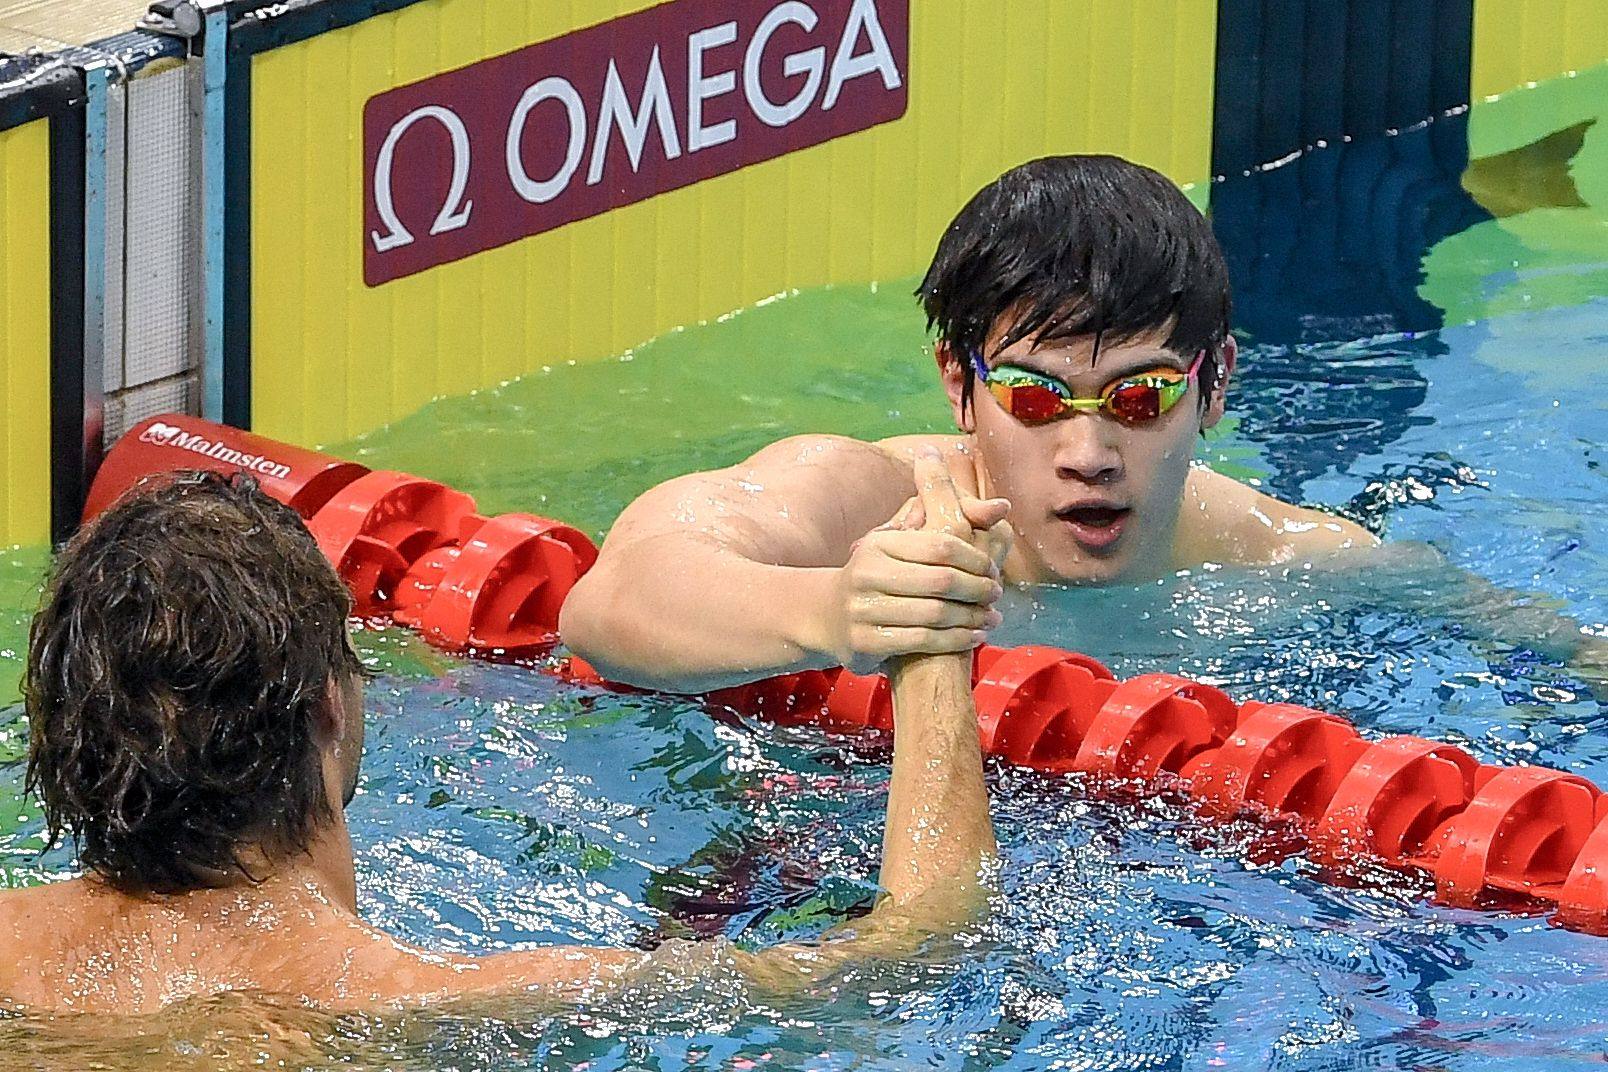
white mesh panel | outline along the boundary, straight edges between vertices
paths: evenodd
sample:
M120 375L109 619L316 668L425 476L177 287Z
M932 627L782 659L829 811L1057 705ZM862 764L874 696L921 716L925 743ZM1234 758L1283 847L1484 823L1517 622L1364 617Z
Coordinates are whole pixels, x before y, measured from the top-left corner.
M190 318L197 289L195 201L190 172L192 127L183 66L154 75L138 77L128 87L127 183L124 273L124 366L127 386L134 386L192 370Z
M172 379L129 388L105 400L105 442L109 445L135 424L149 417L171 412L195 414L199 406L198 378L193 374L187 374Z
M200 314L198 192L193 181L195 154L191 141L201 131L191 112L188 68L179 65L153 74L142 74L113 95L123 104L110 114L108 184L112 208L108 224L106 394L104 442L109 447L134 423L162 412L199 413L199 335L195 330Z

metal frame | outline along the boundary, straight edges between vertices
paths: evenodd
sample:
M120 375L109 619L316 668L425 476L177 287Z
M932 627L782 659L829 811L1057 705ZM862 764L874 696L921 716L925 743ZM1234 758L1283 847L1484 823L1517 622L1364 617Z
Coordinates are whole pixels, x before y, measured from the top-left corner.
M123 87L135 73L157 60L183 58L181 44L152 34L132 32L59 53L53 60L71 72L76 91L75 106L52 117L52 146L52 539L60 543L77 527L81 505L103 455L106 363L109 359L107 330L110 296L107 290L108 236L124 222L110 214L122 211L121 175L111 169L123 167L121 153L114 159L110 150L126 104Z
M114 109L120 110L121 103L112 101L118 72L112 64L101 58L83 69L86 98L84 121L84 182L82 200L82 297L80 378L82 395L81 454L83 472L89 478L97 471L102 457L105 419L105 371L108 354L107 326L108 314L107 244L114 210L110 148ZM118 212L122 201L116 198Z
M201 249L201 286L203 317L202 415L210 420L249 427L249 409L244 415L228 404L232 379L225 338L228 311L225 298L228 269L225 228L228 215L228 151L233 148L227 107L228 49L216 48L203 51L199 66L201 130L199 150ZM203 39L227 40L229 15L221 2L203 10Z
M252 117L251 52L235 39L233 27L227 26L228 46L223 52L224 88L221 127L208 127L204 137L220 135L225 147L223 180L225 195L221 202L220 245L223 282L219 300L223 322L221 336L222 420L234 426L249 430L252 422L252 315L251 199L252 175L251 138Z
M246 429L250 426L249 301L249 203L243 198L239 212L230 203L231 190L249 194L249 66L232 60L231 20L242 5L216 0L183 0L177 3L154 4L142 23L146 29L181 40L192 62L190 90L193 112L201 118L193 165L200 191L199 291L202 303L200 326L202 417ZM243 118L235 112L246 108Z
M50 474L50 538L54 544L65 540L76 528L88 475L84 430L87 399L81 360L83 345L82 299L84 271L83 214L85 147L85 88L79 73L64 63L29 75L25 87L14 93L0 93L0 130L44 117L49 122L50 160L48 181L50 250L49 286Z
M181 43L158 35L136 31L64 51L60 58L80 70L84 88L82 231L81 381L84 400L81 455L86 480L96 473L104 447L106 362L122 358L122 341L110 338L108 325L125 322L127 310L121 307L122 295L109 293L108 264L119 251L108 246L114 237L126 242L126 172L127 146L122 144L128 104L128 85L139 72L158 60L184 59L185 51Z

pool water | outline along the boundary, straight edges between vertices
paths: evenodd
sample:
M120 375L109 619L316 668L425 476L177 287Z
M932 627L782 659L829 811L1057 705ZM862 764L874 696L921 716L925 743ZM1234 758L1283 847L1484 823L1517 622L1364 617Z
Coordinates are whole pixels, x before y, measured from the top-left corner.
M1608 785L1608 679L1567 664L1540 632L1555 613L1608 637L1608 127L1608 66L1513 95L1379 146L1335 146L1213 194L1235 271L1245 351L1227 428L1202 442L1202 460L1289 497L1345 510L1398 541L1435 548L1367 571L1200 569L1131 589L1010 591L997 643L1053 643L1094 654L1123 676L1162 669L1207 680L1242 698L1296 702L1345 714L1370 734L1409 732L1459 742L1487 762L1548 764ZM865 966L799 996L752 994L716 962L676 946L660 979L579 1011L502 1002L419 1013L332 1017L245 998L220 999L140 1028L0 1019L0 1052L203 1068L219 1060L424 1069L621 1068L1554 1069L1608 1061L1608 940L1553 929L1541 917L1437 908L1410 878L1336 885L1254 823L1206 827L1179 800L1107 800L1071 779L997 767L991 774L1003 890L973 932L908 964ZM716 934L745 943L813 935L873 897L888 756L881 745L713 715L685 698L617 695L568 685L534 669L452 660L397 630L369 630L359 644L383 674L369 691L369 750L351 818L365 915L408 940L436 948L478 952L553 941L637 944ZM600 535L630 497L668 475L733 461L784 433L821 430L872 437L946 426L909 280L789 295L654 341L612 363L554 367L496 390L447 401L334 452L435 477L474 493L485 509L547 512ZM1357 213L1383 230L1367 258L1347 260L1300 226L1282 255L1268 233L1273 201L1299 212L1304 182L1380 158L1407 199ZM0 714L0 871L15 884L69 873L63 849L39 856L37 811L21 796L23 733L15 706ZM0 672L13 679L40 555L19 552L0 567ZM1414 142L1466 129L1472 164L1400 177ZM1489 148L1483 115L1508 107L1537 127L1530 142ZM1417 220L1424 244L1394 241Z

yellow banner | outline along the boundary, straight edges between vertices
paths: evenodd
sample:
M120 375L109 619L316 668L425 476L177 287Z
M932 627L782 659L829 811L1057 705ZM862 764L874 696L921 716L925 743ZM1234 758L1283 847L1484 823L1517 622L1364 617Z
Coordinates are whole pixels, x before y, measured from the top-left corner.
M1473 31L1472 98L1476 102L1538 81L1584 70L1608 61L1608 0L1476 0Z
M0 133L0 396L4 397L5 417L0 422L0 545L41 545L48 542L50 525L50 146L48 121L41 118Z

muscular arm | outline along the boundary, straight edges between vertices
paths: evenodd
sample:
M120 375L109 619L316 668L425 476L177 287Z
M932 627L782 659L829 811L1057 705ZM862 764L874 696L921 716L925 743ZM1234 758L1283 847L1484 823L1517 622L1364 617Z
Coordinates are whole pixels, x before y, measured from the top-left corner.
M700 691L793 670L831 665L832 658L820 648L814 612L828 605L828 591L856 539L891 516L911 493L910 472L874 445L839 437L807 436L778 441L737 466L674 479L649 491L622 512L604 543L597 563L568 596L560 621L565 643L612 680L673 691Z
M983 903L985 870L997 850L990 814L970 678L970 652L905 656L890 664L895 726L893 766L885 818L880 883L886 894L871 914L818 945L781 945L745 957L743 967L756 980L785 988L813 978L841 964L872 956L909 956L926 938L948 934L974 917ZM944 532L983 543L987 533L973 533L944 464L934 456L918 459L916 473L927 531Z
M1537 595L1510 590L1451 564L1429 545L1398 542L1383 544L1355 522L1284 503L1210 470L1192 471L1176 546L1180 565L1211 561L1250 565L1275 565L1301 561L1320 562L1333 569L1371 571L1379 583L1393 586L1396 603L1463 624L1475 638L1537 650L1562 661L1600 696L1608 696L1608 639L1589 634L1555 602Z
M867 674L897 656L971 650L999 620L991 606L1001 593L998 566L1009 549L1008 502L957 491L963 514L986 538L976 541L891 521L906 503L918 515L912 480L913 447L866 443L840 437L812 436L783 440L736 467L670 480L628 507L606 540L598 563L567 598L560 624L565 641L610 679L670 691L700 691L797 670L839 665ZM972 461L957 437L930 437L950 472L971 476Z
M887 907L915 912L931 926L950 924L971 914L982 867L996 852L984 776L971 683L971 653L905 657L891 666L895 727L895 752L885 827L881 884L887 894ZM932 491L930 475L923 496L928 499L928 525L957 533L969 528L952 502L939 504L940 515L934 523L931 497L944 498L944 488Z
M1565 611L1565 604L1554 597L1506 588L1450 562L1436 548L1423 543L1390 542L1359 558L1379 584L1391 588L1395 604L1411 608L1419 613L1445 618L1464 626L1467 639L1532 650L1557 660L1583 681L1597 697L1608 700L1608 639L1590 633Z

